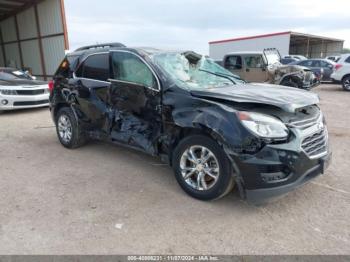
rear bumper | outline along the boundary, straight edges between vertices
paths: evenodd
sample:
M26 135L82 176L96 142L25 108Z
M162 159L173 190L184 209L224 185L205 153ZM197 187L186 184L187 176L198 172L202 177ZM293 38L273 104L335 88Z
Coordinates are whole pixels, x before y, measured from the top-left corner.
M332 156L332 153L328 153L327 155L319 159L317 164L302 174L300 176L297 180L289 184L271 188L264 188L258 189L246 190L246 199L250 202L256 204L261 204L267 202L273 198L286 194L291 191L305 184L314 178L322 174L324 174L325 170L330 164Z
M33 108L44 107L49 105L49 94L47 93L48 94L34 95L23 96L17 95L0 95L0 110L5 110L3 111L10 110Z

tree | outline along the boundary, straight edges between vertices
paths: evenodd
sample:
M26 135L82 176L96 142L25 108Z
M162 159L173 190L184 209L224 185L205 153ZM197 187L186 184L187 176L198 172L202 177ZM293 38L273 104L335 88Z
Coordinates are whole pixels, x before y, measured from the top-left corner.
M343 48L342 52L343 54L348 53L350 53L350 48Z

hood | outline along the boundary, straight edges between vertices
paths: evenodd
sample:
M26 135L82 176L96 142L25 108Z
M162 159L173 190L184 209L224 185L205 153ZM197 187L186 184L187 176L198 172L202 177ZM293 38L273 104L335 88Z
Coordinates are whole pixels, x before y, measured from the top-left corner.
M0 80L0 87L3 86L12 86L16 87L20 86L24 86L28 87L33 86L44 85L48 83L43 81L33 80L19 79L17 80L6 81L4 80Z
M319 103L319 99L317 94L302 90L290 87L266 84L246 84L242 85L239 85L227 87L211 89L200 91L190 91L193 96L204 98L214 98L241 103L250 103L272 105L280 108L287 112L295 112L296 109Z
M297 65L290 65L292 64L283 65L279 63L276 63L272 65L269 65L269 71L278 71L286 73L290 73L302 71L312 71L308 68L303 66Z

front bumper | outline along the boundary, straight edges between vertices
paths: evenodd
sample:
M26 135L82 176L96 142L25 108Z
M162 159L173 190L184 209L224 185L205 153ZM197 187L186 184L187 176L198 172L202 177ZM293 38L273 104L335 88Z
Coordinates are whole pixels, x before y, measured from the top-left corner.
M10 110L20 109L33 108L44 107L49 105L49 93L44 93L46 94L34 95L4 95L0 94L0 110L5 110L3 111Z
M319 79L315 77L313 78L309 81L304 82L303 85L303 89L310 89L316 87L321 84L321 81L322 77Z
M291 183L280 186L270 188L248 189L246 191L246 200L255 204L259 204L267 202L272 198L286 194L291 191L305 184L314 178L320 175L320 174L324 174L325 170L330 164L332 156L332 153L328 153L327 155L317 160L317 164L313 167L307 170L302 174L300 175L298 179Z
M288 142L279 144L266 144L257 154L230 154L239 177L243 188L243 196L249 201L257 204L266 202L273 197L285 194L323 173L330 163L332 156L328 142L328 135L327 128L318 129L318 127L313 126L303 131L293 127L291 136ZM322 151L315 151L313 147L309 143L310 139L315 141L316 146L322 141ZM313 136L320 134L320 137ZM311 146L311 151L307 152ZM310 152L316 152L311 155Z

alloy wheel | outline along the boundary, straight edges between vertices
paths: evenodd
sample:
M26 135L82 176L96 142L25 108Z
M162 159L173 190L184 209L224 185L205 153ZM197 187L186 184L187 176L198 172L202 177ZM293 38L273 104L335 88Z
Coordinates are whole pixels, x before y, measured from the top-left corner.
M207 148L203 146L196 145L190 147L185 150L181 157L180 164L180 171L185 182L192 188L200 191L209 190L217 183L220 173L219 163L215 155Z
M72 135L72 125L70 120L68 116L66 115L61 115L58 120L58 132L60 137L65 143L69 143L71 141Z

